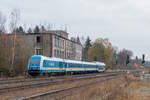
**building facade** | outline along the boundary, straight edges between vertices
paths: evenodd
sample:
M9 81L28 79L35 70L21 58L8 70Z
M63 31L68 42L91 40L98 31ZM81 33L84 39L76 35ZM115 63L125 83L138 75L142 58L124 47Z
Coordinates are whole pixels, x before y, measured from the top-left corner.
M50 31L43 33L33 33L23 34L19 34L17 35L19 39L20 38L23 41L26 46L26 47L30 48L30 53L31 51L34 56L34 54L37 55L42 55L51 57L55 57L65 59L77 60L81 60L82 56L82 46L80 42L75 40L68 39L68 33L64 31L58 30L54 31Z

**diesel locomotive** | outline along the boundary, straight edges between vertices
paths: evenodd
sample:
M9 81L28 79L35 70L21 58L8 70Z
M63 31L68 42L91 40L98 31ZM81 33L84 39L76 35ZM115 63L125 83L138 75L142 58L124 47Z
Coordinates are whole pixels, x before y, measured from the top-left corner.
M30 58L28 64L28 73L33 76L36 76L40 74L46 74L50 75L56 73L54 74L73 73L81 73L100 72L104 72L105 70L105 64L101 62L89 62L79 61L63 59L59 58L51 57L47 57L40 55L35 55L31 57Z

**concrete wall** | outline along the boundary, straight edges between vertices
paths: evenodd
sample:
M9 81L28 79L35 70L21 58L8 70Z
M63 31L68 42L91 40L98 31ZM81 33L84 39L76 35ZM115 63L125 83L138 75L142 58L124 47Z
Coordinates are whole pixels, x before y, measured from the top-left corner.
M35 53L35 41L34 37L36 36L32 35L17 35L17 36L20 42L21 40L22 42L22 47L23 45L26 49L27 48L28 51L26 51L32 55L36 54Z
M77 60L81 61L82 59L82 45L76 43L75 46L76 50L75 48L75 60Z

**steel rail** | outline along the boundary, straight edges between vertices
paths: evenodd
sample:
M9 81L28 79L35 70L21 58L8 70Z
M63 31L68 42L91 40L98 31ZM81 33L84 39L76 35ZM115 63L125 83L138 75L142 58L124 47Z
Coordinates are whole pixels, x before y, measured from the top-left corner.
M18 85L9 85L4 87L0 87L0 93L5 93L5 92L17 90L30 88L33 87L34 88L35 87L39 87L43 86L52 85L63 83L72 82L77 80L88 79L96 78L101 77L111 76L115 74L120 74L118 73L106 73L108 74L104 73L106 74L101 74L93 76L84 76L76 77L69 79L61 79L54 81L49 80L47 81L40 81L24 83L22 85L22 83Z
M29 81L49 80L50 79L50 77L42 77L42 78L13 78L11 79L11 78L10 79L8 78L8 79L4 79L2 80L2 79L0 80L0 85L3 85L3 84L11 84L11 83L17 83L17 82L29 82ZM86 75L86 76L89 76L89 75L94 75L99 73L92 73L92 74L81 74L81 75L79 75L77 74L77 75L71 75L71 77L84 76ZM60 79L61 78L61 79L66 77L66 75L63 75L63 76L54 76L55 77L55 79ZM113 73L113 72L109 72L109 73ZM108 73L108 72L107 72Z

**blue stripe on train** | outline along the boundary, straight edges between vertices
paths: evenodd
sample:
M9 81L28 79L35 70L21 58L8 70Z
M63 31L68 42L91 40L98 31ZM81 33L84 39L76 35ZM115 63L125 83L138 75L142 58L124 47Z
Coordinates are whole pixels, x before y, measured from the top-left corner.
M79 71L77 72L86 71L98 71L96 70L65 70L67 71L63 70L40 70L41 75L43 73L53 73L53 72L57 73L62 72L60 73L71 72L75 72Z
M66 72L63 70L40 70L40 73L47 73L58 72L58 73L61 72Z

